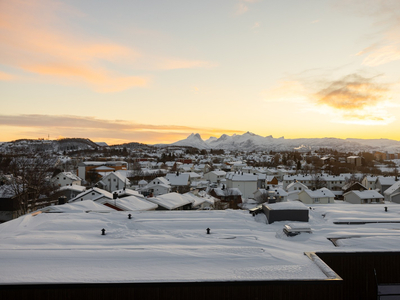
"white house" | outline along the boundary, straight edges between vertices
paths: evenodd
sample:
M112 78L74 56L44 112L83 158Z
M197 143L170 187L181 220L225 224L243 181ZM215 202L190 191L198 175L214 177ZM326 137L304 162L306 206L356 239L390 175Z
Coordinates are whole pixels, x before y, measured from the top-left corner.
M305 185L297 181L290 183L286 188L287 192L298 191L300 191L308 189L309 188Z
M339 191L346 183L346 176L342 174L337 176L333 175L322 174L312 175L306 174L304 175L298 174L296 175L285 175L283 178L283 187L286 191L288 185L296 181L304 184L309 188L313 188L317 180L324 181L325 187L331 190L335 190Z
M226 174L226 182L227 188L238 188L242 194L243 198L253 198L254 194L253 194L257 189L258 175L249 174L238 172L231 172Z
M105 176L97 183L99 187L104 189L110 192L122 189L122 188L130 186L130 180L121 173L122 172L114 171L116 172L112 172Z
M307 189L300 192L298 195L299 200L305 204L325 204L334 203L334 200L335 196L329 189L325 188L322 188L317 190L313 191Z
M166 174L165 178L168 180L171 187L186 187L190 185L190 175L187 173L182 173L176 172L178 173L170 173Z
M375 190L376 188L376 184L377 176L365 176L362 180L362 184L369 190Z
M149 201L158 205L157 211L158 210L187 210L191 209L192 203L194 203L194 200L190 197L177 193L170 193L166 194L151 198L148 198L148 202Z
M400 181L396 181L393 185L386 189L383 194L384 194L385 201L392 201L392 197L400 192Z
M357 191L353 190L344 194L344 201L354 204L361 204L380 203L384 203L384 196L375 190L373 190Z
M61 172L52 178L52 180L55 185L59 186L59 187L71 185L81 185L81 181L83 180L76 175L70 172Z
M171 186L169 182L166 178L162 177L157 177L150 182L144 187L140 190L142 194L148 194L154 196L154 197L165 194L170 193L171 189Z
M203 178L211 183L220 183L224 178L225 180L226 172L224 171L211 171L205 174L204 174Z
M378 176L376 183L376 189L379 189L379 192L383 194L386 190L387 189L395 183L395 177L391 176L390 177Z
M103 199L113 199L113 195L109 192L105 190L95 187L93 187L79 194L74 198L67 202L83 201L84 200L91 200L95 201Z

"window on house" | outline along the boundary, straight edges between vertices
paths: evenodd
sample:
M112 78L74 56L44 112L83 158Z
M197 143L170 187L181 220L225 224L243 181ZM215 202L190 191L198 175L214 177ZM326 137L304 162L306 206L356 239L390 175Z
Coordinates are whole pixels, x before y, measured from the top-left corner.
M92 195L95 195L95 193L92 193Z
M117 179L113 179L114 183L116 180Z
M63 179L64 180L66 180L65 176Z
M59 180L59 177L57 177L57 180Z
M320 198L314 198L314 203L320 203Z

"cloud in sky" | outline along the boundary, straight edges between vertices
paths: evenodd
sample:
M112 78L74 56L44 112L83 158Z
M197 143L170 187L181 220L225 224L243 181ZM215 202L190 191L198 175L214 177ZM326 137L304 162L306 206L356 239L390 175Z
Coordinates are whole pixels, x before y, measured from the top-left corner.
M387 124L395 120L385 109L390 104L389 88L389 84L378 82L376 77L364 77L358 74L350 74L338 80L321 82L323 88L313 95L317 105L324 106L340 117L335 121L349 123L353 123L371 125Z
M351 12L357 15L372 17L374 21L373 26L376 33L368 38L374 37L374 41L372 45L364 49L357 53L358 56L364 56L363 64L372 67L389 63L393 61L400 60L400 20L398 13L400 10L400 1L396 0L340 0L337 5L342 9Z
M363 77L357 74L352 74L344 77L344 78L331 82L326 82L327 87L324 88L315 95L319 104L325 105L339 109L348 110L361 109L367 106L375 106L386 99L388 88L384 85L373 82L373 78L369 78Z
M240 2L235 5L235 11L236 15L241 15L245 13L249 10L249 4L255 3L261 1L259 0L241 0Z
M189 134L194 132L199 133L205 136L212 136L219 135L223 133L242 133L242 131L222 129L216 129L174 125L159 125L141 124L125 120L108 120L91 117L56 115L0 115L0 127L14 128L14 131L18 130L19 136L36 138L45 136L49 133L52 136L86 137L97 140L102 140L111 141L112 143L133 142L151 143L174 142L179 139L186 138Z
M263 93L266 101L275 101L300 104L303 110L307 111L307 113L314 112L325 114L331 117L332 122L348 123L366 125L384 125L393 122L395 119L387 109L391 107L395 106L390 96L391 88L391 84L381 82L379 78L383 76L367 77L357 73L347 75L335 80L325 79L321 79L321 74L322 70L311 70L305 74L289 77L280 81L275 87Z
M13 0L13 1L0 1L0 38L2 42L0 48L0 64L15 68L58 83L73 84L84 84L99 92L114 92L136 87L140 87L148 85L150 81L148 75L143 75L143 70L169 70L173 69L215 67L215 64L205 61L163 56L159 54L151 56L145 52L102 37L85 34L85 28L71 30L86 16L61 2L45 0ZM0 72L0 80L4 80L5 75ZM123 74L119 69L130 69Z

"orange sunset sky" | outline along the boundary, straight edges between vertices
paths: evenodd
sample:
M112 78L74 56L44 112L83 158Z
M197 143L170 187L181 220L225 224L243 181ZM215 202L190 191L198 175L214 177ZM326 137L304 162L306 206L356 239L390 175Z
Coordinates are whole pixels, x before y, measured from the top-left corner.
M142 1L14 0L0 2L0 142L24 138L41 138L82 137L111 144L128 142L157 143L170 143L184 138L194 131L204 138L224 134L241 134L247 131L264 136L292 138L330 137L345 138L387 138L400 140L400 18L400 0L266 0Z

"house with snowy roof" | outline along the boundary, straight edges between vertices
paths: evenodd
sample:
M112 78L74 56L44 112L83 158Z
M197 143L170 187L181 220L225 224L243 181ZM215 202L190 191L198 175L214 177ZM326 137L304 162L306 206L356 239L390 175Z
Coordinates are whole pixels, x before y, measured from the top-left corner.
M58 189L54 195L58 198L64 196L66 200L67 201L68 201L74 198L79 194L87 190L85 186L77 185L69 185L67 186L63 186Z
M334 200L335 196L329 189L325 188L320 188L322 189L315 190L313 191L308 189L301 191L298 195L299 200L303 203L306 204L325 204L334 203Z
M355 191L354 190L344 194L344 201L354 204L359 204L384 203L384 196L379 193L379 192L375 190Z
M71 172L61 172L59 173L53 177L52 176L52 181L55 185L60 187L70 185L81 185L81 181L83 180L76 175Z
M368 190L375 190L376 188L376 186L377 176L365 176L362 180L361 184L362 183Z
M196 195L190 192L183 194L186 198L187 197L191 198L194 202L192 204L192 209L196 210L199 209L212 209L213 207L213 206L210 201L207 201L207 199L198 195Z
M280 188L271 188L269 189L259 189L253 193L254 195L254 199L258 201L259 203L264 202L266 202L264 200L272 199L273 198L275 202L283 202L287 201L287 199L288 193L282 189Z
M190 184L191 182L189 173L181 173L178 172L174 173L170 173L166 174L165 178L167 179L173 191L188 192L190 189Z
M386 190L387 189L393 185L396 181L394 176L390 176L386 177L382 176L378 176L376 183L376 189L380 191L379 192L383 194Z
M141 194L142 194L146 196L153 196L155 197L161 195L166 194L171 192L171 187L170 183L166 178L162 177L157 177L151 181L144 187L139 190Z
M175 193L167 193L169 194L160 195L156 197L148 198L147 200L158 205L157 211L158 210L190 210L192 207L192 203L194 203L194 200L190 197L183 194Z
M87 161L79 163L78 168L78 176L83 180L87 180L89 172L90 173L107 172L111 172L119 170L127 170L128 168L128 163L124 161Z
M356 190L360 191L367 190L367 188L365 186L358 182L350 182L348 183L342 187L343 193L343 194L348 192L352 190Z
M383 194L385 199L385 201L399 203L400 194L400 181L396 181L393 185L386 189Z
M141 179L138 183L138 188L140 189L146 186L148 183L147 181L142 179L142 181Z
M242 203L242 195L241 191L237 188L226 188L224 185L223 188L213 188L209 193L211 196L216 198L220 200L220 202L224 204L223 208L231 208L235 209L239 208L238 204Z
M156 210L158 207L158 205L152 202L141 196L131 195L119 198L118 196L113 199L109 199L103 198L96 201L96 202L113 209L119 211L143 211Z
M215 170L204 174L203 177L203 178L211 183L220 183L224 178L225 180L226 173L227 172L219 170Z
M121 189L125 187L125 188L131 185L131 183L129 179L122 173L118 171L114 171L103 177L97 184L99 187L110 192Z
M300 191L307 189L308 189L308 187L300 182L296 181L293 182L288 185L287 184L286 190L287 192Z
M81 201L86 200L91 200L96 201L104 198L105 199L113 199L113 194L105 190L101 189L97 187L93 187L93 188L88 189L83 192L79 194L74 198L68 201L69 202Z
M231 172L226 174L226 187L229 188L236 188L240 190L243 197L246 198L251 198L253 197L253 193L257 190L258 179L258 175L244 173L242 172Z

